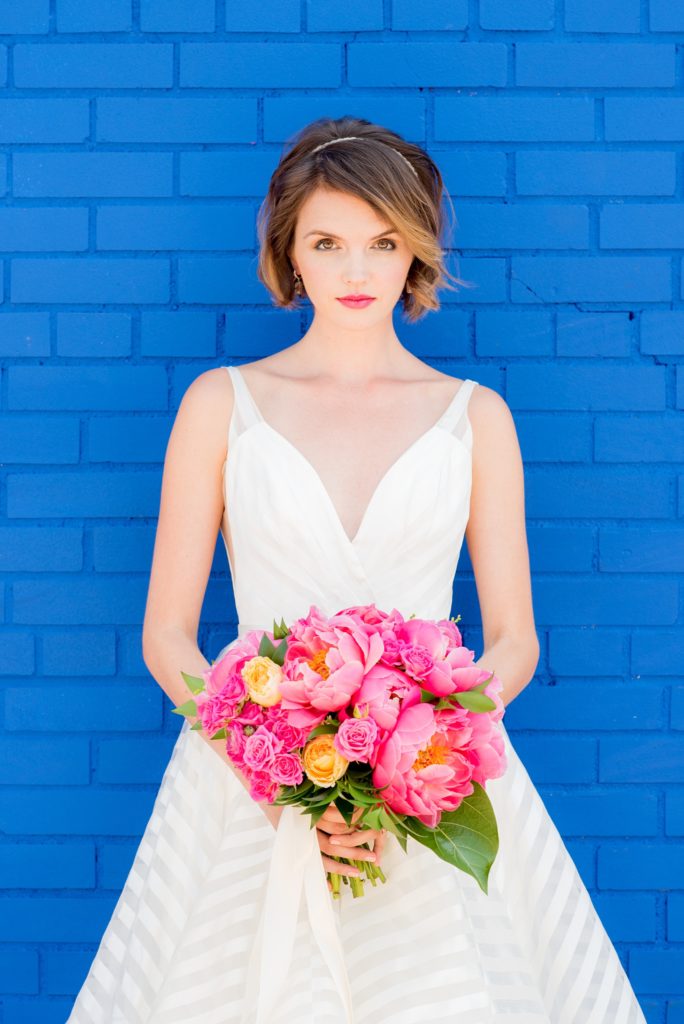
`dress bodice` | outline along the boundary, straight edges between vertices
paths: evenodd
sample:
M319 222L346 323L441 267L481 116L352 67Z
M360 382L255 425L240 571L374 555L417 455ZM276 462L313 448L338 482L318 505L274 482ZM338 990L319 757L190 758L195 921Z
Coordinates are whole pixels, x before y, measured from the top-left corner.
M225 506L221 529L229 561L241 633L252 628L272 628L274 618L289 621L307 614L312 603L328 614L355 604L373 603L388 611L395 607L407 617L446 618L450 613L453 581L468 519L472 478L472 430L467 411L469 398L478 382L466 378L437 421L413 441L385 471L373 492L354 538L349 537L318 472L300 450L263 418L237 365L225 366L233 381L234 399L228 439L228 455L223 467ZM228 536L234 553L231 560Z

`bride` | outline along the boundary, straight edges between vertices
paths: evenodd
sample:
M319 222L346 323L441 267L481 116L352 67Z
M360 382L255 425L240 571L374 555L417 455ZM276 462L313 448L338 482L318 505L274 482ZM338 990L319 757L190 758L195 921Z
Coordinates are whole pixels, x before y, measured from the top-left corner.
M521 455L511 411L495 389L437 371L407 350L394 331L393 314L398 302L408 323L439 309L437 290L458 281L444 266L443 178L427 152L386 128L348 116L315 121L301 131L276 168L259 215L259 277L278 307L292 309L306 296L314 315L301 339L269 357L202 372L184 393L167 447L143 634L144 663L176 707L191 698L180 671L199 677L210 665L197 644L198 623L219 531L226 548L242 632L306 614L312 603L328 613L360 602L436 619L450 615L455 568L466 537L482 615L483 651L475 665L497 672L507 706L533 678L540 651L533 614ZM251 801L246 780L225 754L225 741L208 739L184 722L128 879L69 1019L74 1024L124 1021L128 1024L286 1024L391 1024L501 1024L646 1024L633 991L568 853L501 722L507 757L507 772L486 787L497 817L500 844L486 896L471 878L412 842L405 854L390 833L349 828L333 803L311 831L293 809ZM326 871L357 873L333 857L359 858L366 843L389 880L360 899L332 901L325 889ZM238 337L227 340L231 352L246 348Z

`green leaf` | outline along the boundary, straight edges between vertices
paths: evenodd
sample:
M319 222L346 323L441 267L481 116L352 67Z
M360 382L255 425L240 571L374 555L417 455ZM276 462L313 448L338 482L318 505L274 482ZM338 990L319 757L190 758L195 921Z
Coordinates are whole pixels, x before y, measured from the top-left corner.
M191 731L199 731L203 728L201 720L198 720L190 727Z
M190 675L181 670L181 674L192 693L197 693L202 692L205 688L205 682L203 678Z
M471 689L466 691L456 692L452 694L452 698L463 707L474 712L484 712L494 710L496 706L495 702L484 693L475 692Z
M227 738L227 732L225 727L223 727L212 735L210 739L223 739Z
M474 781L474 792L462 802L456 810L443 812L439 823L433 830L413 817L404 819L405 830L417 841L429 848L444 860L471 875L487 895L488 875L498 850L499 840L495 816L490 800L483 787Z
M197 715L197 706L195 700L190 700L172 710L172 712L186 717Z

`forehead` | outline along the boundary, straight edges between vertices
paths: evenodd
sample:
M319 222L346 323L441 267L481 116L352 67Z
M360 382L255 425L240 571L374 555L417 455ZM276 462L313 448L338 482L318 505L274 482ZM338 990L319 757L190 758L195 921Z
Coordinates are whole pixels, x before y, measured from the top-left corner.
M391 226L385 217L374 210L372 206L362 198L346 193L319 187L307 197L300 208L297 223L297 230L302 233L317 229L334 232L340 235L360 231L371 233L383 230Z

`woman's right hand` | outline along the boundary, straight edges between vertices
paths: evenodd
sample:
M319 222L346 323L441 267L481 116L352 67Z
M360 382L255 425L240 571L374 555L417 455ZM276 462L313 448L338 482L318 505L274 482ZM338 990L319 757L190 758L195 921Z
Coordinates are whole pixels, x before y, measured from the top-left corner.
M386 830L349 828L344 818L333 802L318 820L316 828L317 836L324 866L328 872L359 877L361 873L360 869L344 860L366 860L379 865L386 839ZM352 815L352 822L356 822L363 813L363 808L357 808ZM362 845L373 840L373 850L364 849ZM341 837L339 845L331 842L333 838ZM335 856L345 857L343 861L335 860ZM332 892L332 885L328 879L328 887Z

